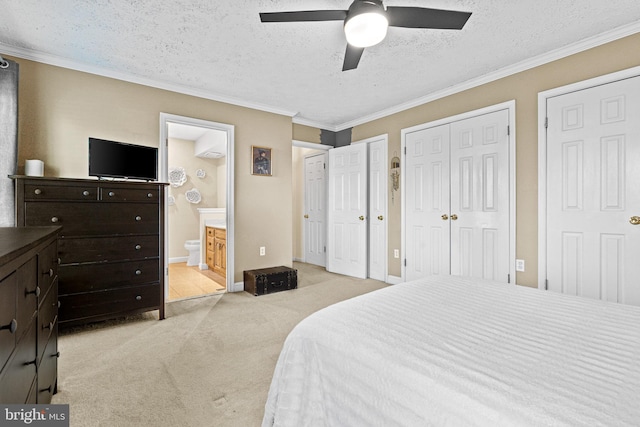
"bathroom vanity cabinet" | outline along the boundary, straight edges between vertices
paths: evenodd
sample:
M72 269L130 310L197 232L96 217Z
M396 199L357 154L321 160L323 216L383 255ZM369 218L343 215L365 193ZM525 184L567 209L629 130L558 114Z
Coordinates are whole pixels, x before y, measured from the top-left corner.
M152 310L159 310L159 318L164 319L164 275L162 271L164 244L164 193L166 184L158 183L14 176L16 192L17 227L51 225L61 226L59 245L60 264L59 269L59 323L63 326L92 322Z
M206 226L206 262L208 267L216 273L226 278L226 229Z

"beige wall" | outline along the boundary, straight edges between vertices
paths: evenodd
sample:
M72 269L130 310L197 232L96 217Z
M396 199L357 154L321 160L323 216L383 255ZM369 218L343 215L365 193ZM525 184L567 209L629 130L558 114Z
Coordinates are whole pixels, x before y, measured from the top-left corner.
M37 158L45 161L45 175L56 177L87 178L87 141L90 136L150 146L159 146L159 116L161 112L235 125L235 222L234 281L241 282L243 270L280 265L291 266L292 262L292 146L292 125L290 117L204 99L16 58L20 66L19 109L19 172L23 171L24 159ZM250 175L251 145L272 147L274 177L267 177ZM267 246L266 256L259 257L259 246Z
M516 257L526 261L526 272L517 274L516 283L529 286L537 286L537 217L537 157L538 153L537 134L537 97L539 92L617 71L640 65L640 33L614 42L468 90L377 120L355 127L352 132L354 141L386 133L389 135L389 153L400 152L401 142L401 129L511 100L516 99L516 180L517 203ZM400 222L400 204L389 205L389 249L400 248L401 243ZM400 260L389 257L389 275L401 276Z
M168 241L169 251L168 255L169 259L189 256L188 252L184 247L184 241L200 239L200 215L197 208L220 208L219 200L224 198L224 186L222 194L218 194L220 186L218 184L218 167L219 159L198 158L194 154L194 141L170 138L168 146L168 156L169 168L176 167L181 167L185 169L187 180L181 187L168 187L168 193L174 197L175 201L173 205L168 206L168 220L169 228ZM201 193L201 202L197 204L190 203L184 193L194 188ZM195 172L201 168L206 174L204 178L197 177Z
M321 143L320 136L320 129L304 125L293 123L292 128L293 140L308 142L317 143Z

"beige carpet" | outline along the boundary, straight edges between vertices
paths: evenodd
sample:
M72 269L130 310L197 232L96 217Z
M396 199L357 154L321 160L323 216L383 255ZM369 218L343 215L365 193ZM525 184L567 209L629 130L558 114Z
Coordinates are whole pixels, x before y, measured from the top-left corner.
M167 304L167 319L157 321L157 312L61 332L59 347L58 393L53 397L53 403L70 403L70 425L74 427L95 426L191 426L195 427L218 426L259 426L262 419L266 397L277 358L287 334L301 320L310 314L333 303L384 287L384 283L368 279L362 280L328 273L322 268L306 264L295 263L299 278L299 289L255 297L245 292L220 295L173 302Z

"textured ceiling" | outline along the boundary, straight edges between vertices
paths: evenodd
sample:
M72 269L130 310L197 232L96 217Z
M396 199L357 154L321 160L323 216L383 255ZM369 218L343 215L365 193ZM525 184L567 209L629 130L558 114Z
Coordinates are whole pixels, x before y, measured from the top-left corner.
M390 28L386 39L379 45L366 49L357 69L341 72L345 43L341 22L283 23L262 24L258 12L324 9L348 9L351 0L56 0L0 0L0 54L17 56L235 103L292 115L295 121L336 130L365 118L495 72L509 66L614 30L640 31L640 8L636 0L385 0L387 6L416 6L469 11L473 14L462 31Z

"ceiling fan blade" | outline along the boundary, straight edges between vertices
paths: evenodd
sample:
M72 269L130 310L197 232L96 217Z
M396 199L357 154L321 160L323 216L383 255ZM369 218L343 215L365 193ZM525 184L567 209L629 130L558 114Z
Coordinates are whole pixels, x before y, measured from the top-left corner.
M344 20L347 15L347 10L314 10L312 11L273 12L260 13L260 18L262 23L271 22L291 22L314 21L327 21Z
M452 29L461 30L471 15L471 12L464 12L426 8L416 7L395 7L389 6L387 9L387 17L389 22L389 26L412 28L447 29Z
M359 62L365 48L354 47L349 44L347 44L343 65L342 71L345 71L357 68Z

